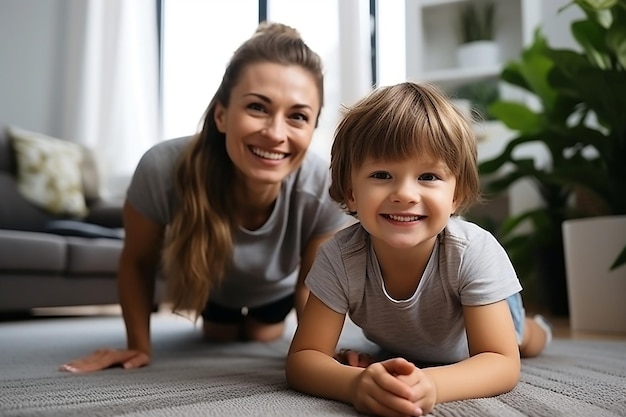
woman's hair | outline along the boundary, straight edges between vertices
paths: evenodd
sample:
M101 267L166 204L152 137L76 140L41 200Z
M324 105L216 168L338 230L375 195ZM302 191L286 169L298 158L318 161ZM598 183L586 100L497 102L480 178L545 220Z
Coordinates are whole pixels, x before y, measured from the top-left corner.
M345 110L336 130L331 152L331 177L330 196L347 211L347 200L350 195L352 170L357 169L369 158L376 160L398 161L420 155L424 155L444 163L456 179L455 199L459 205L456 214L461 213L480 199L476 140L470 121L447 98L439 89L432 85L407 82L392 86L378 88L350 108Z
M235 175L235 168L226 151L225 134L218 131L214 118L217 103L228 108L232 90L240 80L243 72L251 65L262 63L272 63L288 66L298 66L313 74L319 94L320 111L324 96L321 58L307 46L295 29L279 23L261 23L253 35L236 50L225 71L221 83L203 116L202 127L183 152L176 172L175 185L179 203L168 228L163 255L163 270L168 282L168 290L174 311L193 310L197 317L205 305L211 291L224 277L232 262L233 237L237 227L234 217L233 179Z

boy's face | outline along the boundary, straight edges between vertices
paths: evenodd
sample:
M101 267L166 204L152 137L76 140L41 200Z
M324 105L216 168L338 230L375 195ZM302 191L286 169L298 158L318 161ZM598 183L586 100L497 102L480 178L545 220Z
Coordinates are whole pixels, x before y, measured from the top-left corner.
M363 226L371 235L375 245L383 244L395 249L408 249L423 244L432 244L435 238L446 226L450 216L458 208L454 199L455 193L456 179L444 163L424 157L413 157L400 161L384 161L369 159L358 169L353 169L351 179L351 194L347 202L348 208L358 213L358 218Z

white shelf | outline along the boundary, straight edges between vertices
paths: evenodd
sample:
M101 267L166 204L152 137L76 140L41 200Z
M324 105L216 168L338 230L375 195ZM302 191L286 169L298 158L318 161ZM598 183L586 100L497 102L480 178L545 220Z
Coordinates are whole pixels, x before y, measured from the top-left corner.
M475 81L486 78L496 77L500 75L503 66L496 66L471 68L460 68L444 69L436 71L430 71L422 74L422 80L440 83L451 84L456 84Z
M407 12L407 38L406 45L407 51L406 70L407 78L419 81L433 82L449 92L462 85L496 78L500 76L504 63L519 56L524 43L523 35L529 23L522 12L528 9L529 2L534 2L540 0L496 0L496 15L495 40L499 49L500 65L491 65L479 68L457 68L457 51L460 44L460 36L457 29L462 4L480 3L484 0L406 0Z
M467 1L469 0L420 0L419 2L421 7L424 8L434 7L441 6L449 4L458 3L462 3Z

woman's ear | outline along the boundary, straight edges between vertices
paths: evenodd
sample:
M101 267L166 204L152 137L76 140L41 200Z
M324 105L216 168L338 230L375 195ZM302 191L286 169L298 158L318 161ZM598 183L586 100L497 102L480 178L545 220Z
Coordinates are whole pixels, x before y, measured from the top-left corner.
M226 129L226 109L222 104L218 102L215 106L214 114L213 115L215 123L217 128L220 133L225 133Z

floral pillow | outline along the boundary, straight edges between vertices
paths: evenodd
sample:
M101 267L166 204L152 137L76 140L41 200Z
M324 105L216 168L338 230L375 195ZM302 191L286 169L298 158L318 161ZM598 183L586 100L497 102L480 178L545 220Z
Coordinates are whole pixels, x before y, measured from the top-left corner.
M14 127L8 127L7 132L15 151L17 167L17 181L18 189L25 199L55 215L65 215L77 217L83 216L87 213L81 171L81 166L83 155L83 148L78 144Z

